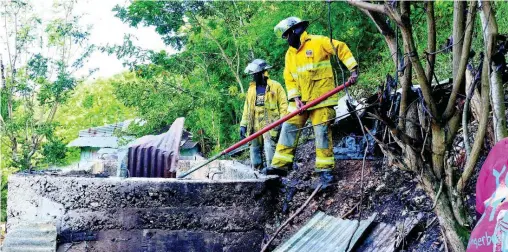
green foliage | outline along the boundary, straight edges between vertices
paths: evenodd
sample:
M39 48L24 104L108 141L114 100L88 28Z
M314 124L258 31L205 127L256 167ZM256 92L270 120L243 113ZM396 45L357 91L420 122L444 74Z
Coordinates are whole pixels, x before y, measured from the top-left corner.
M65 142L64 144L60 139L58 139L53 138L48 141L42 144L42 155L44 158L44 162L47 163L53 163L56 161L61 161L60 162L55 164L64 164L64 162L61 162L62 161L66 158L66 154L67 150Z
M139 109L140 115L148 124L138 130L138 134L161 133L177 117L186 117L186 127L191 130L200 141L210 144L210 151L217 151L238 140L237 130L245 97L243 93L251 80L250 76L243 75L243 69L252 58L263 58L275 67L269 72L273 79L283 83L282 74L285 53L288 47L285 41L275 36L273 28L279 21L289 16L298 16L311 20L310 33L328 35L327 4L318 2L158 2L136 1L125 8L115 7L116 16L133 26L141 24L154 27L168 45L183 50L176 54L169 55L163 51L159 52L148 51L135 47L127 35L123 45L106 47L101 50L124 59L137 76L114 83L116 96L127 106ZM387 51L382 45L383 41L376 29L362 13L344 3L332 3L331 22L334 38L346 41L359 60L362 70L371 67L370 58L376 58L379 53ZM367 87L378 85L374 84L362 84Z
M118 5L112 10L117 12L116 16L125 22L128 22L131 26L136 27L141 23L146 26L155 26L157 31L162 37L166 44L170 45L179 50L186 44L187 35L180 28L185 25L184 16L186 11L205 13L205 3L197 1L146 1L144 2L138 2L129 6L128 8L122 8Z
M254 58L264 58L274 67L270 71L271 78L283 83L282 74L285 53L288 47L285 41L274 35L273 27L284 18L294 15L311 21L308 33L329 36L347 43L360 65L361 79L353 90L356 95L364 96L373 93L385 78L386 74L395 75L395 67L383 37L365 14L344 2L332 2L328 14L328 3L315 2L164 2L134 1L127 7L115 7L117 17L134 27L141 25L154 27L168 45L180 50L177 54L169 55L165 52L153 52L134 46L130 36L126 36L123 45L106 47L102 50L123 59L136 75L134 79L115 84L115 92L126 106L140 109L140 116L148 121L148 127L138 130L139 134L161 132L177 117L183 116L187 118L187 127L214 146L210 148L217 150L238 140L237 129L245 92L251 77L242 75L243 67ZM453 2L437 1L435 5L438 50L444 48L452 32ZM426 14L423 4L411 4L411 15L416 45L421 58L426 56L423 52L427 50L427 33ZM437 57L435 74L440 81L451 76L451 53L439 53ZM506 33L506 5L496 4L500 33ZM474 39L473 48L477 53L482 51L481 39ZM482 36L478 21L474 36ZM349 77L347 72L340 79ZM396 24L388 23L394 29ZM403 46L400 38L399 47Z
M59 125L55 134L63 143L68 143L78 137L79 130L123 121L137 117L138 113L136 109L127 108L122 102L117 99L114 93L114 88L113 84L124 78L124 74L107 79L100 79L93 82L78 85L67 101L58 111L55 117L56 121ZM75 148L71 148L67 153L65 164L75 161L79 158L79 149Z

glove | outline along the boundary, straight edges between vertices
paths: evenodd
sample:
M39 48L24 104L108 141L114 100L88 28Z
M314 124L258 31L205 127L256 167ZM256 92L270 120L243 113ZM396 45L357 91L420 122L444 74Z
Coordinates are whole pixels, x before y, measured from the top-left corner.
M351 84L355 84L358 78L359 73L357 67L351 74L350 78L349 76L348 82Z
M297 109L299 110L304 106L306 105L300 100L300 97L296 97L294 98L295 104ZM303 112L303 111L299 113L300 114L304 113Z
M241 126L240 129L240 140L242 140L246 138L246 132L247 128L245 126Z
M297 98L294 98L296 105L297 109L299 109L304 106L303 102L301 101L299 97L295 97Z

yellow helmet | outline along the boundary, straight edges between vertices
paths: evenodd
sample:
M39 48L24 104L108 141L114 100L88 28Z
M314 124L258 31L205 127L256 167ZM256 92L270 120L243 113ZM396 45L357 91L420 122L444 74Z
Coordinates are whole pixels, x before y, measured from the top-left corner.
M292 28L298 25L303 25L305 30L308 26L310 21L301 20L300 18L296 17L289 17L281 21L274 27L274 31L276 35L282 38L288 37L287 36L287 32Z

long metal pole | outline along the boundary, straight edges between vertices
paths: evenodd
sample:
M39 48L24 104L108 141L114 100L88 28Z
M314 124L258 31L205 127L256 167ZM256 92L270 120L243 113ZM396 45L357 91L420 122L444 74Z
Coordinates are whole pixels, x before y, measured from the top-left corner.
M251 141L284 122L308 109L318 104L333 95L341 91L347 87L352 85L348 82L346 82L325 94L310 102L305 105L299 109L283 117L251 135L244 139L238 142L216 155L211 158L204 163L192 168L189 170L179 175L178 178L183 178L187 176L197 170L208 164L222 156Z

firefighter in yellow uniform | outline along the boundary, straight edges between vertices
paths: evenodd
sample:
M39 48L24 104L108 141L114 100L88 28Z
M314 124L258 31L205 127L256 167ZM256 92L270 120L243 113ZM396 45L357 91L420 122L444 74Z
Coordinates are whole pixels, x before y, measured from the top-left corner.
M248 89L243 111L242 120L240 124L240 136L242 139L251 134L260 130L269 124L277 120L286 115L288 106L286 93L281 84L276 81L269 79L267 69L272 68L264 60L256 59L246 66L245 73L253 75L253 80L250 84ZM251 163L254 168L259 169L269 166L271 163L277 141L280 131L280 127L276 127L263 135L251 141L250 150ZM266 164L263 164L262 152L264 155Z
M341 61L351 72L350 82L355 83L358 75L357 63L347 45L341 41L333 40L333 45L328 37L316 35L310 35L305 31L310 22L294 17L290 17L281 21L274 29L275 33L288 41L289 47L285 56L285 62L284 77L289 101L288 112L292 112L335 88L335 84L330 59L335 53ZM288 120L282 126L281 135L270 167L264 172L268 174L285 175L292 165L294 158L295 147L301 128L309 118L314 126L315 142L316 151L315 170L319 175L320 181L323 189L331 185L334 180L332 173L335 164L333 152L331 128L328 121L335 117L335 112L333 108L338 102L338 94L335 94L319 104Z

